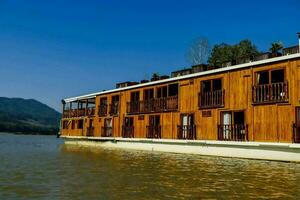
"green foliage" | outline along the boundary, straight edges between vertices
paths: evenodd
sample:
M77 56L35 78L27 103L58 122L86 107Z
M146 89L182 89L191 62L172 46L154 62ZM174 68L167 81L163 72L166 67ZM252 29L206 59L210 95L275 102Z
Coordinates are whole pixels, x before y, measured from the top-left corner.
M152 75L152 79L159 79L160 77L159 73L153 73Z
M0 132L15 132L28 133L51 134L49 133L56 134L59 127L59 123L61 115L58 112L44 104L32 99L27 100L19 98L8 98L0 97Z
M224 63L229 62L235 62L239 59L251 58L255 56L259 53L255 45L249 40L243 40L238 43L238 44L234 45L230 45L223 43L214 46L208 61L209 65L219 67L224 65Z
M283 48L283 44L280 42L275 42L271 44L271 48L269 50L273 53L279 53L279 51Z

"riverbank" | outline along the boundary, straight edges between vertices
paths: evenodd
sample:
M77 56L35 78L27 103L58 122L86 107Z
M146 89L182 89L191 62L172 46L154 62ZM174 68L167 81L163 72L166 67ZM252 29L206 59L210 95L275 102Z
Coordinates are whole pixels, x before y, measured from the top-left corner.
M284 143L249 142L218 141L198 140L182 140L160 139L146 139L124 138L86 137L76 136L61 136L65 141L66 144L73 144L77 145L98 147L113 148L127 149L149 151L167 152L174 153L195 154L209 156L227 157L251 159L266 160L290 162L300 162L300 144Z

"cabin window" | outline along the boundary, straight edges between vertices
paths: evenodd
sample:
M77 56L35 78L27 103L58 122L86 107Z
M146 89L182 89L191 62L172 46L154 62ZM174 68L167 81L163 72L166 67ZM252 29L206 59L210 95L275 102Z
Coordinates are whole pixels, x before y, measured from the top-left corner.
M162 98L167 97L168 91L168 87L166 86L162 86L164 87L157 88L157 98Z
M119 95L115 95L113 96L112 97L112 103L119 102Z
M216 80L212 80L212 90L214 91L218 90L222 90L222 80L220 79L214 79Z
M203 81L202 84L202 92L210 92L211 90L211 81Z
M245 123L245 119L244 112L242 111L235 111L233 112L229 111L231 112L221 112L221 120L223 125L239 124L243 124Z
M67 129L68 127L68 121L64 120L62 123L63 127L63 129Z
M177 138L180 139L196 139L196 129L194 119L194 114L182 114L181 117L180 124L177 128Z
M202 92L209 92L213 91L222 90L222 80L221 78L219 79L215 79L211 80L203 81L201 83Z
M144 90L144 100L150 100L154 98L154 89L148 89Z
M264 71L262 72L258 72L256 76L257 78L257 84L260 85L269 84L269 73L268 71Z
M78 120L77 128L79 129L83 129L83 119L79 119L81 120Z
M106 120L105 118L104 126L108 128L112 128L112 118L107 118Z
M125 117L124 124L125 127L132 127L133 125L133 117Z
M277 70L271 71L271 83L277 83L284 82L284 71L282 68L281 70Z
M138 102L139 100L139 91L135 91L137 92L131 92L131 102Z
M171 84L167 87L169 87L169 92L168 90L169 94L168 96L178 96L178 83L174 84Z
M75 129L75 122L77 121L73 120L72 120L71 124L71 128L74 129Z
M227 111L225 112L221 112L221 123L218 127L218 140L237 141L247 141L248 139L248 127L246 123L245 122L245 116L243 111Z
M107 97L104 97L100 99L100 105L107 105Z
M284 82L285 78L285 73L284 69L280 69L278 70L273 70L258 72L256 74L256 84L258 85L262 85L274 83L280 83Z

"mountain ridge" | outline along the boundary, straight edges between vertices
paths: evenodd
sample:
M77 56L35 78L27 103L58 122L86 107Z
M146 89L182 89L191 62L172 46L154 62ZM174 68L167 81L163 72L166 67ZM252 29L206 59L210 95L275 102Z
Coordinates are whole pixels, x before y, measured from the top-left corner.
M29 134L56 134L59 130L59 122L62 115L54 109L45 104L34 99L12 98L4 97L0 97L0 132L9 132Z

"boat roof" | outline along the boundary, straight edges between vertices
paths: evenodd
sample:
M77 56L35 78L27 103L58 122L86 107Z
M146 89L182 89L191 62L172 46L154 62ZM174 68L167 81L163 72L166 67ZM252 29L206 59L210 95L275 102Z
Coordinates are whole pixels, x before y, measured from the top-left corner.
M63 99L67 103L79 100L94 98L99 95L102 95L110 93L118 92L126 90L139 88L142 87L156 85L186 79L198 77L208 75L210 75L223 72L231 71L246 68L253 67L265 64L287 60L292 59L298 58L300 57L300 53L296 53L296 54L287 55L263 60L240 64L232 66L226 67L210 70L184 75L161 80L148 82L146 83L142 83L135 85L119 88L108 90L92 93L74 97Z

